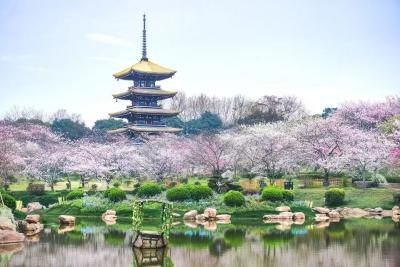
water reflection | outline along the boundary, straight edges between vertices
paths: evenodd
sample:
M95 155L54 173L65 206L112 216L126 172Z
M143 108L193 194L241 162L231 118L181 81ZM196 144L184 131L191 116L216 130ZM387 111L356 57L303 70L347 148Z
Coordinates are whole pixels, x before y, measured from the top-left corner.
M381 220L355 219L311 225L286 224L285 229L276 226L283 224L267 224L257 221L250 221L233 224L218 224L216 228L205 225L192 225L178 224L172 229L168 249L150 250L133 249L131 245L132 232L130 222L119 222L113 225L107 225L99 220L90 221L80 220L74 228L62 229L51 222L46 223L46 228L34 242L28 240L20 247L0 247L0 266L94 266L98 267L105 266L195 266L293 266L294 261L299 266L390 266L400 266L400 227L398 223L385 219ZM145 225L151 227L151 222Z

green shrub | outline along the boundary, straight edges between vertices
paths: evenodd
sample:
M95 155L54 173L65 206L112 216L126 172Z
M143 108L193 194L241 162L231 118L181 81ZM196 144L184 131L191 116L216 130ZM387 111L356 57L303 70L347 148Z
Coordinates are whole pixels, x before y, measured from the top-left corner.
M284 190L278 187L270 186L268 187L266 187L262 192L262 200L267 201L283 201L284 197L283 192Z
M68 200L72 200L82 198L84 194L82 190L81 190L75 189L77 190L74 190L68 193L65 198Z
M138 188L138 192L137 193L139 197L151 197L159 194L163 191L162 190L161 186L155 183L144 183Z
M190 194L190 198L194 200L198 200L210 198L212 196L213 192L211 188L205 185L188 185L186 186L189 190Z
M190 190L185 186L178 186L180 187L176 187L168 189L166 193L166 198L170 201L182 201L187 200L191 197Z
M400 192L397 192L393 193L393 199L395 204L400 204Z
M46 194L37 198L37 202L38 202L43 205L47 207L52 204L57 203L58 203L58 196L53 194Z
M283 190L283 199L286 201L293 201L294 199L294 195L293 191L289 190Z
M245 203L245 198L244 196L241 192L237 191L231 190L224 194L224 203L228 206L236 206L234 207L243 206Z
M122 200L126 199L126 194L124 190L117 188L113 187L115 188L110 188L106 190L104 194L105 196L105 197L114 202L122 201Z
M3 190L1 190L2 197L5 205L12 210L15 210L16 206L16 199L12 196L8 194ZM1 206L1 202L0 204Z
M113 187L118 188L121 186L121 183L117 181L113 183Z
M344 204L345 192L343 189L335 188L331 188L325 192L325 204L328 206L336 206Z
M45 184L31 183L29 183L26 190L27 191L33 194L37 195L41 195L45 193Z

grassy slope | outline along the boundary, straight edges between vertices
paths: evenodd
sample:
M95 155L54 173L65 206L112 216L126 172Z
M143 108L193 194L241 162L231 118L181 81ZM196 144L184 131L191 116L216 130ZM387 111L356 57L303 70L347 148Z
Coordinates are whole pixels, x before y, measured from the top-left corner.
M392 191L388 189L384 188L376 188L360 189L350 187L344 188L346 193L344 206L350 207L367 208L381 207L383 208L390 209L394 206L393 200ZM327 189L321 188L315 188L311 189L294 189L295 196L295 200L308 200L313 201L313 206L324 206L324 194Z

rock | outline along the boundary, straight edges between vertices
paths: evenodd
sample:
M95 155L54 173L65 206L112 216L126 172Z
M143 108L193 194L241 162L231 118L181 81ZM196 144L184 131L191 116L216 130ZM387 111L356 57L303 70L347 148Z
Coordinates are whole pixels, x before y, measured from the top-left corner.
M399 206L394 206L392 209L393 215L400 215L400 210Z
M316 207L311 209L313 210L313 211L318 213L321 214L328 214L330 211L330 209L322 207Z
M291 211L290 207L286 206L280 206L276 208L275 207L275 211L282 212L289 212Z
M112 210L108 210L102 214L102 220L106 222L106 223L109 222L115 222L117 220L116 211Z
M383 211L383 209L379 207L377 208L369 209L365 209L365 211L367 211L372 215L378 215L382 213Z
M399 222L400 220L400 216L398 215L396 215L392 217L392 220L395 222Z
M335 210L333 210L329 212L328 215L329 218L334 218L336 219L341 217L339 212Z
M329 217L325 214L316 214L315 221L320 222L329 221Z
M0 217L0 230L8 230L15 231L16 229L15 225L12 222L9 218L5 217Z
M305 220L305 214L302 212L296 212L294 213L293 214L293 219L296 220Z
M180 217L181 215L177 213L172 213L172 216L176 218Z
M28 213L29 212L37 211L43 209L43 206L38 202L31 202L33 203L28 203L27 206Z
M279 220L279 215L273 214L268 214L263 216L263 220L271 221L275 220Z
M217 221L230 221L231 219L231 215L225 214L220 214L222 215L217 215L216 217Z
M28 236L32 236L37 234L43 230L43 225L38 222L36 223L30 223L25 220L20 220L22 221L18 221L18 225L20 230L26 235Z
M203 222L207 220L209 218L204 214L198 214L197 216L196 214L195 220L196 218L196 222Z
M383 210L381 214L382 217L392 217L394 214L395 213L391 210Z
M217 211L215 208L206 208L203 213L209 220L214 220L216 219Z
M71 225L75 225L75 218L74 216L64 215L60 215L59 218L60 224Z
M60 225L58 229L58 233L61 234L75 230L75 226L73 225Z
M30 214L32 215L27 215L25 219L26 222L31 223L38 223L40 220L40 215L36 214Z
M195 210L191 210L191 211L185 213L183 217L184 220L192 220L192 221L196 220L196 215L199 213Z
M366 211L362 209L358 208L343 208L343 209L340 213L341 216L347 218L359 218L364 217L369 215L369 212Z
M303 219L296 219L292 222L297 225L301 225L304 224L305 220L305 218L301 218Z
M292 220L293 218L293 213L291 212L282 212L278 215L280 219L288 220Z
M25 240L25 236L23 234L10 230L0 230L0 244L6 244L23 242Z

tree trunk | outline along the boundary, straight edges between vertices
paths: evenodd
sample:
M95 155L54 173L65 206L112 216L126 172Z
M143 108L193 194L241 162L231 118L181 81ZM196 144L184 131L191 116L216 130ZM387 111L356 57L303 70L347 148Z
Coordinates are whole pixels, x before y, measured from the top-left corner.
M81 183L83 189L85 185L85 181L84 177L81 177Z
M325 168L324 169L324 178L323 185L324 187L328 187L330 186L329 175L329 170Z
M53 193L54 191L54 183L52 183L50 184L51 190Z

